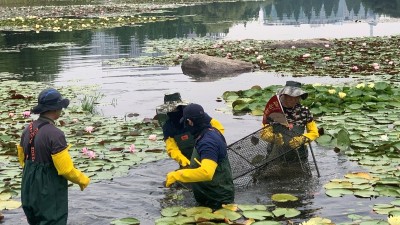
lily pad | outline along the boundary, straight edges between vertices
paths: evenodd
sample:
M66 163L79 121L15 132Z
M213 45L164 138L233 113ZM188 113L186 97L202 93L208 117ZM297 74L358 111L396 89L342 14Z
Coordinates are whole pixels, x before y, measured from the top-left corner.
M197 214L206 213L211 213L212 211L212 209L208 207L204 207L200 206L198 207L194 207L182 210L181 213L183 215L189 216L193 216Z
M184 208L182 207L176 206L178 207L173 207L163 208L161 211L161 215L165 217L172 217L178 215L178 213Z
M277 217L285 216L284 217L286 218L290 218L295 217L301 214L302 213L298 210L293 208L277 208L271 212Z
M16 209L20 207L21 207L22 203L19 201L10 200L4 201L0 200L0 210L7 210L5 209L9 210Z
M245 216L247 218L251 218L257 220L263 220L268 217L270 217L271 218L275 216L270 212L265 210L250 210L246 211L243 211L243 216Z
M345 195L353 194L353 191L346 189L338 188L334 188L336 189L330 189L325 191L326 195L327 195L331 197L343 197L341 196Z
M220 214L224 216L226 218L232 221L235 220L236 220L242 217L242 215L238 213L228 209L220 209L214 212L216 214Z
M299 199L295 196L290 194L281 193L283 194L276 194L272 195L271 199L276 202L285 202L292 201L296 201Z

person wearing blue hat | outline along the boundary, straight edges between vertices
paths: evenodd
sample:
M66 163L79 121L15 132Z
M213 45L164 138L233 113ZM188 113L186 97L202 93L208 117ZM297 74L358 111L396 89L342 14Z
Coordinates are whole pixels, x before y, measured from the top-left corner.
M68 214L68 180L79 185L82 191L88 186L90 179L80 171L75 168L68 151L71 146L67 142L64 134L60 129L55 126L55 122L61 115L63 108L67 108L69 104L69 99L64 99L57 90L52 88L48 88L40 92L38 99L38 104L30 111L35 114L39 114L39 118L28 125L23 131L20 142L17 147L19 161L23 169L21 192L22 207L30 225L66 225Z
M156 108L157 118L159 122L163 129L164 141L166 145L166 150L169 156L177 162L178 162L181 168L184 168L190 165L190 161L191 157L194 147L194 138L184 125L180 120L182 118L184 109L189 103L181 99L181 96L179 92L164 95L164 104L159 106ZM217 120L205 114L206 121L207 119L211 126L219 130L223 135L224 131L224 126Z
M234 187L229 159L227 153L227 145L224 136L216 129L211 126L202 106L193 103L186 106L183 110L183 116L181 121L194 137L195 141L195 146L190 163L190 168L169 172L166 178L166 187L170 187L173 183L177 182L190 183L196 200L199 205L209 207L213 209L218 209L222 207L222 204L229 204L234 202Z

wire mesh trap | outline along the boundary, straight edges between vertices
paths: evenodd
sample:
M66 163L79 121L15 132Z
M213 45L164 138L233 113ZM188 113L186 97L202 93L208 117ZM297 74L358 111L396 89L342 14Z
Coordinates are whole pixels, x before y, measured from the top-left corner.
M264 127L233 143L228 146L228 156L231 166L234 183L236 187L245 187L254 183L261 177L270 177L270 178L282 176L298 175L300 173L311 176L312 175L308 158L308 151L306 146L303 146L296 149L291 149L288 143L291 138L298 135L293 131L286 128L274 127L274 132L282 134L282 138L278 141L276 135L271 142L262 139L261 137Z

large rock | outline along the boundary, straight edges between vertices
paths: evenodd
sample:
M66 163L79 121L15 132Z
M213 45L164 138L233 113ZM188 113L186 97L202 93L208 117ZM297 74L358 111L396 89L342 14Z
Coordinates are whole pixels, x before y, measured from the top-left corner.
M181 67L184 74L196 77L216 76L216 77L236 75L241 73L250 72L252 71L253 67L252 63L243 61L224 58L210 56L202 54L193 54L183 61Z

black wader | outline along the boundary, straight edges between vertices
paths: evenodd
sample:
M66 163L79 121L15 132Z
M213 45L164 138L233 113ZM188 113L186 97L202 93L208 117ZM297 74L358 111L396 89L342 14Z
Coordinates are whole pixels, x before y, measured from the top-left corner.
M200 205L204 206L209 207L215 210L221 208L223 204L229 204L234 202L234 187L230 164L227 155L218 165L215 172L212 180L210 181L192 183L192 187L195 199ZM192 155L190 167L193 168L197 168L200 166L193 158L200 159L199 154L195 148Z
M187 159L191 159L195 143L193 135L189 132L185 132L185 133L177 135L174 136L174 139L177 144L178 147L181 152Z
M42 126L48 124L46 122L39 125L38 129L34 133L30 132L31 139L28 149L23 149L26 157L23 171L21 193L22 206L25 214L30 225L67 225L68 209L68 191L67 180L63 177L58 175L58 173L53 163L43 163L35 162L35 158L34 139L37 132Z

